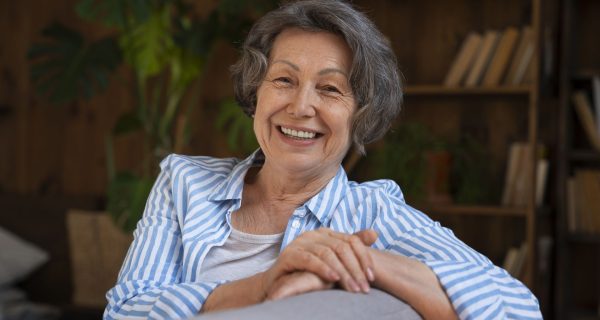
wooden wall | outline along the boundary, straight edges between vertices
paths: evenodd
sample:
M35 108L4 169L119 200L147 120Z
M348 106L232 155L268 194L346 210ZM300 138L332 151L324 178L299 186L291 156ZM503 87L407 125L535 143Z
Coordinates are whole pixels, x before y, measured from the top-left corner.
M107 91L88 101L81 101L63 106L54 106L36 96L28 75L29 65L26 57L28 49L33 42L40 40L41 30L55 20L81 31L93 38L102 36L106 30L100 26L80 20L72 9L78 0L44 1L40 0L0 1L0 193L36 194L104 195L107 179L106 169L105 138L120 115L132 107L132 100L129 92L119 81L112 81ZM228 154L219 135L211 134L214 129L210 120L215 115L215 104L220 98L233 95L227 67L235 60L236 50L225 44L218 44L214 60L208 62L207 75L203 83L204 95L200 98L202 105L193 116L194 130L191 147L186 152L221 156ZM134 168L139 164L141 151L139 137L132 136L119 138L115 146L117 166L121 168ZM214 1L200 1L199 6L213 5ZM127 77L127 70L121 69L119 75Z
M56 20L76 28L93 37L100 37L105 30L98 26L80 20L72 10L77 0L44 1L40 0L2 1L0 7L0 192L30 194L103 195L106 187L106 174L105 139L120 114L132 107L132 100L126 88L117 81L113 81L107 91L89 101L79 101L67 106L53 106L36 96L29 80L26 53L32 42L39 40L41 28ZM528 9L514 9L523 5L521 0L510 0L501 11L492 1L463 0L455 1L357 1L356 4L370 15L391 41L399 59L400 67L408 84L425 84L440 83L457 49L465 35L472 30L484 31L488 28L502 28L508 25L521 25L527 22ZM191 144L185 153L218 156L232 155L225 146L223 135L215 131L214 120L218 99L232 95L228 66L235 61L237 53L231 45L220 43L210 62L200 86L203 92L199 106L191 120L194 126ZM461 113L481 112L478 99L457 99L454 107L448 107L448 101L439 102L435 99L407 98L401 121L408 120L424 121L435 133L452 138L462 129ZM518 136L524 128L524 122L514 122L513 115L506 115L507 109L499 107L485 110L489 123L488 130L506 138ZM141 148L138 137L123 137L116 142L117 167L134 169L140 161ZM499 159L505 159L506 141L490 136L493 154ZM219 0L204 0L195 2L200 10L213 5ZM526 101L515 101L515 108L507 111L513 113L526 106ZM127 70L120 70L121 76L127 76ZM432 110L439 117L430 117ZM504 170L500 164L495 171Z

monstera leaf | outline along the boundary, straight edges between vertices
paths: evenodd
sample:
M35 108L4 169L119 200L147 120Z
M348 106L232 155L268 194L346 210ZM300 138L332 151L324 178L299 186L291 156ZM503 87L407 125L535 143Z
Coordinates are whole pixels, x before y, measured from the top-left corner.
M151 13L149 17L142 22L138 23L127 32L123 33L119 39L119 43L124 53L124 57L128 64L132 66L140 78L143 79L158 74L173 58L175 46L171 32L171 18L168 8L162 8Z
M152 8L155 1L141 0L81 0L76 7L76 12L84 19L88 20L101 21L109 27L115 27L122 30L127 28L131 21L143 21L147 19L152 11Z
M86 42L80 33L61 24L56 23L43 30L43 34L47 39L47 41L34 44L29 51L28 57L32 62L30 73L38 94L47 97L52 104L60 104L69 102L81 97L89 98L98 92L107 88L109 76L121 61L120 51L114 38L108 37L90 43Z

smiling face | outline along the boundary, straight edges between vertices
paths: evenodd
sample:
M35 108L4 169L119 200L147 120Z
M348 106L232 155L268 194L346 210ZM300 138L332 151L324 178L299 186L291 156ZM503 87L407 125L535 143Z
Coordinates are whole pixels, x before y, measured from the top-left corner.
M349 82L349 77L352 60L351 52L344 40L336 35L324 32L310 32L297 29L286 29L277 36L272 48L267 73L257 92L257 102L254 120L254 129L257 139L266 158L266 165L274 166L289 173L311 173L321 175L334 175L350 146L351 120L356 109L356 105Z

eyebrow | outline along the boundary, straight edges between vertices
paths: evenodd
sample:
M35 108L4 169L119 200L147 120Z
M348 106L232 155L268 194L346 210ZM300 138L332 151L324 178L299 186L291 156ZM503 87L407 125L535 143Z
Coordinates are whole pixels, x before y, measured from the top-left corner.
M322 75L330 73L339 73L347 77L347 73L342 70L337 68L326 68L324 69L319 71L317 74ZM286 64L292 68L297 71L300 71L300 68L295 64L289 61L285 60L276 60L272 62L274 63L272 64L278 63L282 63Z

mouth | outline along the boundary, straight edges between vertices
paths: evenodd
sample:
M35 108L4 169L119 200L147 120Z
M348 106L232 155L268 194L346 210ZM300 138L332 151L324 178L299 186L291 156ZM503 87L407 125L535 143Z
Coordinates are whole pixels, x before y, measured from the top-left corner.
M301 140L309 140L316 139L322 136L323 134L314 131L310 131L298 130L285 127L281 126L277 126L278 130L285 136L291 138Z

